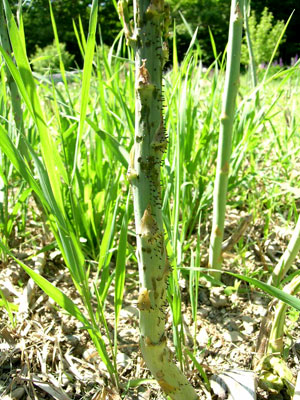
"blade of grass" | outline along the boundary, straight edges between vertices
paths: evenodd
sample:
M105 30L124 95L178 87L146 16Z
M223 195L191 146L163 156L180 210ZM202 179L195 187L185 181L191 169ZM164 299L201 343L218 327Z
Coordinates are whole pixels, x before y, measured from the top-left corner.
M77 42L82 58L84 59L84 52L83 48L79 34L76 24L75 20L74 19L72 20L73 28Z
M186 348L185 347L185 351L188 355L199 372L205 384L207 390L210 392L211 388L210 387L210 383L204 369L203 368L197 360L193 353Z
M11 307L15 305L7 301L6 297L4 296L3 292L0 287L0 306L2 306L6 309L9 319L10 322L13 328L16 326L15 320L13 314L13 307ZM0 247L1 245L1 240L0 242ZM2 297L2 302L1 300ZM18 310L18 305L17 308Z
M277 41L273 51L272 55L270 59L262 81L264 83L266 79L275 56L277 52L279 46L281 42L283 35L284 35L287 28L293 15L295 10L293 10L284 27Z
M66 173L57 149L50 135L37 92L36 87L30 67L19 33L18 29L8 4L7 0L3 0L8 26L9 35L18 69L17 69L8 55L0 48L2 54L6 62L22 96L37 126L40 136L42 152L44 158L52 188L59 208L63 214L64 210L61 191L61 181L58 177L57 169L66 182Z
M40 187L37 183L31 171L21 155L12 142L6 130L0 125L0 146L2 150L18 171L29 184L30 186L41 200L44 198L43 192L42 192Z
M34 281L46 294L50 297L62 308L75 318L82 323L84 329L88 331L95 345L102 360L105 364L111 376L114 382L115 371L108 354L106 350L106 346L99 330L95 327L90 324L88 320L74 302L59 289L52 284L39 274L27 266L22 262L15 257L4 244L0 241L0 246L2 250L19 264Z
M125 212L122 221L118 248L116 264L115 273L115 299L114 297L115 304L115 331L114 329L115 337L115 356L117 349L117 331L119 319L120 311L121 311L124 293L125 276L126 268L126 256L127 244L128 222L129 199L128 195L127 199Z
M69 89L66 76L66 73L62 57L59 39L58 36L57 29L52 7L51 0L49 0L49 5L51 21L53 29L54 36L54 40L56 45L57 52L59 57L60 70L66 92L68 97L70 108L72 111L74 107L71 96L70 95Z
M300 311L300 300L296 297L291 295L276 287L272 286L257 279L249 277L239 274L228 271L223 270L222 272L230 275L238 279L245 281L269 294L271 297L275 297L292 307L299 311ZM196 270L201 271L199 272L211 271L211 269L203 268L193 268ZM185 270L189 270L190 268L182 267L179 269Z
M21 266L46 294L50 297L61 307L83 324L86 328L91 328L90 324L86 318L80 310L70 298L66 296L63 292L48 281L39 274L27 266L22 262L16 258L6 246L0 241L0 246L4 252L8 255Z
M74 180L78 160L79 150L80 149L86 116L88 103L89 99L89 94L91 81L93 60L95 47L95 38L97 25L98 5L98 0L93 0L90 17L89 30L85 54L84 60L84 64L82 80L81 98L80 111L80 116L76 142L71 182Z
M126 169L128 168L129 154L125 148L110 134L107 132L99 128L88 118L86 118L86 122L92 127L95 132L102 140L104 144L113 154L116 158Z

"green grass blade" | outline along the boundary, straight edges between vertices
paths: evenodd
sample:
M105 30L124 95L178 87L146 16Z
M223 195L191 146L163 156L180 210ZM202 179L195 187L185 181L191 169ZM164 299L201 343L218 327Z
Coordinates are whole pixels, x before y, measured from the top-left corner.
M57 51L59 57L60 69L61 74L64 84L68 97L69 102L71 107L69 109L73 109L72 99L70 95L66 76L66 73L62 57L59 39L57 31L57 29L52 6L51 1L49 0L49 5L51 20L52 25L53 29L55 42Z
M3 57L16 83L24 101L29 111L33 118L34 118L34 113L31 101L31 99L23 82L22 77L19 71L12 60L6 52L5 49L0 46L0 50Z
M217 50L216 45L212 31L211 31L210 27L208 27L210 39L212 47L213 53L215 60L218 60ZM216 65L217 67L217 64Z
M29 188L24 190L20 190L20 194L17 201L14 206L9 216L9 218L7 222L6 233L8 237L9 237L12 231L14 225L15 219L16 219L21 208L23 203L24 203L31 193L33 189Z
M93 0L90 18L89 31L86 48L84 60L84 64L82 80L80 115L79 124L76 142L75 152L74 159L72 175L71 180L73 181L75 174L77 166L77 160L82 138L86 116L88 103L89 99L89 93L91 80L93 60L95 47L95 39L97 24L98 0Z
M109 209L107 223L103 238L101 244L98 268L98 272L102 271L101 276L101 280L99 288L101 299L103 303L106 297L108 289L109 288L108 283L110 279L109 262L111 258L112 254L111 250L113 242L115 229L116 225L117 213L119 206L120 197L118 197L115 204L114 210L112 213L112 207Z
M272 64L277 51L281 41L289 24L291 19L293 15L295 10L294 9L287 21L277 41L271 57L269 61L268 65L263 78L263 83L264 83L268 74L270 68Z
M73 18L72 22L73 24L73 28L77 42L79 49L83 59L84 59L84 52L81 41L78 30L76 24L75 20Z
M78 20L79 24L79 28L80 32L81 40L82 45L84 54L85 54L86 50L87 43L84 30L82 23L81 17L79 16Z
M73 302L70 298L66 296L63 292L52 284L39 274L27 266L22 262L15 257L13 255L5 245L0 241L0 246L3 251L8 255L14 259L26 272L43 291L50 297L61 307L67 311L67 312L73 316L85 326L89 326L89 322L79 309Z
M18 311L19 307L19 306L13 303L9 302L5 299L6 300L0 300L0 307L5 307L6 309L7 303L11 311Z
M40 136L42 153L46 166L53 191L60 210L64 212L61 190L61 181L58 175L58 170L66 182L67 176L63 164L56 147L50 135L37 92L34 80L23 44L15 21L12 14L7 0L3 0L4 4L10 38L14 55L18 68L16 69L12 61L8 63L9 57L1 48L1 52L6 61L11 73L26 104L30 111L37 126ZM18 69L19 73L16 72Z
M114 382L115 371L111 362L108 354L106 350L106 346L101 335L100 331L91 326L88 320L72 300L67 296L59 289L52 284L39 274L14 257L7 247L0 241L0 246L3 251L17 262L34 281L39 287L61 307L83 324L83 326L89 333L93 341L102 360L105 364Z
M294 308L300 311L300 300L294 296L291 295L275 287L260 281L254 278L252 278L242 275L234 273L227 271L222 271L237 278L247 282L259 288L273 297L275 297Z
M25 37L24 24L22 12L22 7L19 1L18 12L18 18L19 28L20 38L23 44L23 48L25 49L26 52L26 41Z
M95 132L102 140L104 144L113 154L116 158L126 169L128 168L129 154L125 148L110 134L107 132L97 127L96 124L87 118L86 117L86 122L92 127Z
M37 183L31 171L23 159L21 155L12 142L8 135L7 131L0 125L0 146L2 150L21 175L27 182L41 200L41 202L44 198L43 192L42 192L40 187Z
M114 353L112 341L110 337L110 333L107 322L105 316L104 309L99 292L95 285L94 284L94 289L96 294L97 304L97 310L99 322L103 325L106 333L106 336L109 342L109 345L113 355L113 357L114 367L112 364L110 360L106 351L106 347L104 347L105 351L106 356L107 354L107 360L110 362L106 365L108 369L111 369L111 373L115 376L117 387L119 387L119 379L117 371L116 357L116 353ZM105 343L102 340L101 343Z
M196 367L203 379L206 387L209 392L211 390L210 385L210 383L206 374L205 371L197 360L193 353L186 348L185 347L185 351L188 355L192 361L195 367Z
M126 257L127 242L128 220L129 196L128 196L126 205L126 209L123 217L118 248L116 264L115 277L115 338L116 336L116 329L118 325L119 316L122 305L124 290L125 277Z
M28 143L25 140L36 167L41 187L37 183L27 165L18 151L11 141L6 131L0 126L0 147L10 160L18 171L28 183L38 196L43 205L46 212L51 212L57 223L57 228L52 223L52 227L57 236L56 237L57 241L71 273L78 290L81 294L80 283L85 282L85 274L82 268L84 261L84 257L77 239L68 224L64 216L61 212L58 206L50 184L48 175L40 160ZM56 230L58 227L59 235ZM53 222L53 218L49 221Z
M67 86L67 82L64 64L63 62L59 44L59 39L57 31L56 22L54 17L52 5L50 0L49 1L49 6L51 21L53 29L54 36L54 40L56 45L57 52L59 57L60 66L60 70L65 87L67 90L68 84Z
M13 327L15 326L15 323L13 313L12 303L8 302L1 289L0 287L0 307L2 306L6 309L9 319L10 322ZM2 301L1 299L2 297ZM17 308L18 310L18 307Z
M50 185L48 174L38 157L28 143L27 143L30 152L35 164L43 192L47 200L47 203L50 207L52 214L51 222L53 219L56 221L57 227L52 224L52 227L55 234L58 228L58 236L56 233L56 237L61 251L72 276L75 285L79 293L83 295L83 290L86 286L86 273L83 267L84 265L84 256L77 238L74 233L68 221L68 220L60 210L57 204L56 199Z
M247 276L223 270L222 272L230 275L238 279L242 280L251 284L262 290L271 296L277 298L295 309L300 311L300 299L282 290L261 281L257 279L248 277ZM206 271L219 271L206 268L194 268L202 273ZM190 270L190 268L182 267L181 266L180 270Z
M178 73L178 58L177 49L176 32L176 21L174 18L173 35L173 68L175 75L176 77Z

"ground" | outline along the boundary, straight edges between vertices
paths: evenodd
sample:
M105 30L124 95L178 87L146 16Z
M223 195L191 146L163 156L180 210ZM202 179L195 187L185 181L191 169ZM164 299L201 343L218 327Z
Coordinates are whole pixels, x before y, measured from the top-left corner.
M118 353L117 360L121 389L119 393L111 385L106 368L92 345L87 333L75 319L59 308L37 287L29 279L16 262L8 258L0 263L0 286L7 300L19 306L19 310L14 312L11 320L4 306L0 308L1 322L0 329L0 391L2 399L53 399L65 400L70 399L103 400L132 399L143 400L164 398L157 384L151 378L141 357L138 344L138 311L136 307L138 292L135 265L128 265L125 296L118 331ZM271 298L242 282L239 286L233 277L223 277L228 288L207 288L204 279L199 282L197 324L193 323L188 290L188 282L183 278L180 283L182 291L183 326L186 336L186 346L191 349L196 343L198 360L209 377L229 369L251 370L261 322ZM11 243L14 255L33 268L40 268L44 276L67 294L81 308L71 279L59 252L55 249L31 259L27 258L34 252L26 242L16 234ZM249 243L244 262L250 271L262 264L266 268L280 257L290 235L289 229L272 229L276 233L272 241L256 244L263 228L257 220L254 225L250 222L245 234ZM297 319L298 313L291 313L288 319L286 340L288 364L296 377L300 362ZM218 399L218 396L208 393L198 372L187 362L188 369L186 373L202 398ZM111 286L105 313L109 331L113 339L114 323L113 290ZM240 272L235 249L224 254L225 267ZM290 397L284 392L274 395L258 390L258 399L284 400ZM238 220L237 214L233 211L227 220L226 236L230 236ZM30 225L27 231L35 234L37 247L42 245L43 229ZM168 337L172 337L171 315L169 311L166 326ZM207 236L202 243L204 249L207 245ZM48 233L47 240L54 240ZM144 379L139 386L137 379Z

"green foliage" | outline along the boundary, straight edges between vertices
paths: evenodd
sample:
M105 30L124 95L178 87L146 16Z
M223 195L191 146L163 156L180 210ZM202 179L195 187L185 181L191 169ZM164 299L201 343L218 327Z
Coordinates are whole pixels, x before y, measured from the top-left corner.
M182 58L189 45L191 38L191 36L186 27L181 16L181 14L185 18L193 32L198 28L197 38L199 39L202 53L202 59L205 63L209 63L213 62L214 58L209 32L209 27L213 34L218 54L223 51L226 47L228 31L228 24L230 12L230 1L226 0L210 0L206 1L202 0L169 0L167 1L170 5L172 18L176 20L176 26L177 42L179 57Z
M31 57L31 62L35 71L43 74L48 72L53 73L58 73L60 70L60 61L59 56L56 45L53 41L53 43L43 48L36 46L36 50L35 54ZM65 69L67 69L71 66L74 59L74 55L71 55L66 49L65 43L59 43L60 51Z
M42 48L52 43L54 36L51 21L49 7L49 0L31 0L22 4L22 13L23 17L27 51L30 57L35 51L36 44L37 45ZM76 55L78 51L78 58L80 61L79 51L74 31L73 30L72 19L77 20L79 15L86 33L88 29L88 25L91 0L57 0L52 3L54 15L57 22L58 35L61 42L66 43L66 46L69 52Z
M73 26L73 19L77 24L80 17L85 35L87 35L89 20L91 0L56 0L51 2L55 19L57 23L57 28L59 40L66 44L66 48L70 53L75 55L76 62L81 65L82 59L74 31ZM22 10L26 40L27 51L30 57L35 51L36 45L42 48L52 43L53 39L53 31L51 23L49 8L49 0L32 0L27 2L23 2ZM103 0L98 8L98 22L101 32L102 40L107 44L111 45L118 32L121 30L121 25L111 0Z
M277 41L284 27L284 21L275 21L272 13L268 11L268 7L265 7L262 13L260 20L258 22L255 12L252 12L249 18L249 27L250 33L256 65L267 63L270 59L274 50ZM247 46L246 41L242 45L242 50L241 61L244 65L249 63L249 55ZM286 40L284 38L281 43L282 43ZM279 52L278 50L276 54L278 56Z
M271 11L273 15L275 20L282 20L287 21L293 11L293 16L289 24L288 28L286 32L286 40L289 46L281 46L280 51L280 56L286 64L289 64L291 58L300 53L299 29L298 28L300 17L300 13L299 0L285 0L284 3L280 0L251 0L251 9L254 10L257 16L261 15L265 7L268 7L269 11Z
M227 41L230 2L226 0L168 0L171 6L172 17L176 20L179 58L182 60L189 45L190 36L182 20L179 10L183 15L194 31L198 25L198 37L201 45L203 61L207 63L214 61L212 49L208 32L209 26L214 36L218 53L224 51ZM82 59L72 25L72 19L78 24L78 18L81 18L84 33L87 34L90 6L91 0L56 0L52 2L54 15L57 22L58 35L61 42L66 43L66 48L70 53L75 55L75 59L78 65L82 65ZM35 46L44 47L53 42L53 31L51 25L48 0L30 0L22 3L22 7L27 51L30 57L35 51ZM290 46L280 48L280 55L287 62L300 51L298 36L297 23L299 19L300 9L298 5L298 0L286 0L283 8L278 0L251 0L251 7L259 17L266 5L276 20L287 20L294 8L295 12L286 35ZM103 42L108 45L112 45L114 38L122 28L112 0L103 0L99 6L98 15L98 21ZM15 13L17 7L16 2L12 0L10 2ZM97 35L97 41L99 44L99 36Z

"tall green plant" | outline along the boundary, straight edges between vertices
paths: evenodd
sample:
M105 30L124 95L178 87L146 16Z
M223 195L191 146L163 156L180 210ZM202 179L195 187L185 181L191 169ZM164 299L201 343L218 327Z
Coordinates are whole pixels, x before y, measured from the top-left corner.
M135 139L130 155L128 178L131 184L133 192L140 290L137 304L140 314L140 345L143 356L148 367L160 385L163 391L173 399L197 399L196 393L185 377L172 360L173 356L166 343L165 320L165 312L167 304L166 293L166 286L170 269L164 238L164 229L161 209L160 166L162 156L167 146L167 138L165 132L162 110L162 69L167 56L168 13L163 0L134 0L134 29L130 24L127 5L127 1L121 0L119 4L119 12L122 19L127 40L134 48L136 73L135 80L136 95L135 112Z
M221 270L222 258L221 254L224 231L225 212L231 149L233 125L234 120L236 96L239 84L240 62L241 42L242 38L243 18L242 13L244 6L244 0L232 0L228 43L226 72L223 99L218 150L217 166L214 190L213 209L213 222L210 242L209 255L209 266L214 269ZM220 279L220 273L214 271L213 275L217 278Z

